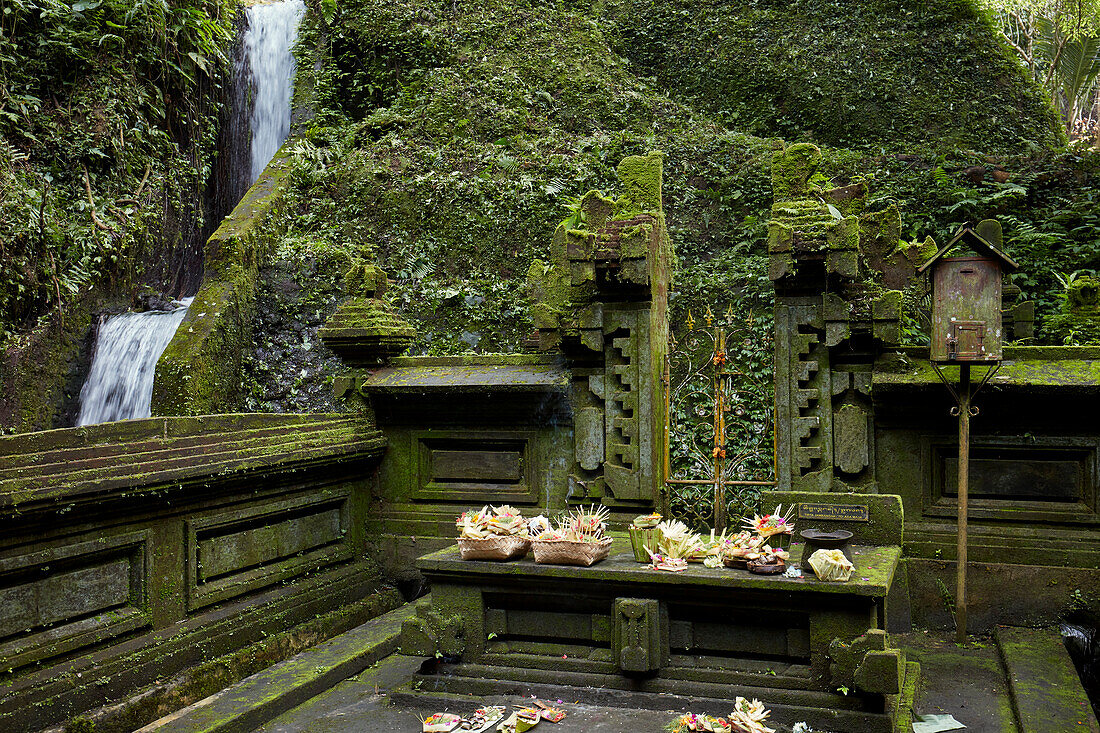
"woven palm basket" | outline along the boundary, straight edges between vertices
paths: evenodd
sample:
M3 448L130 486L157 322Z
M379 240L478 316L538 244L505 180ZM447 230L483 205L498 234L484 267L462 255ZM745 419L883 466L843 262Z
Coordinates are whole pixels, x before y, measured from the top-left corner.
M584 566L590 566L608 557L612 542L612 538L606 538L598 542L585 542L562 540L533 540L532 545L536 563Z
M635 560L641 563L650 563L650 558L646 548L655 553L658 552L658 545L661 534L660 530L655 527L649 528L641 528L629 527L628 531Z
M492 536L481 539L458 538L457 542L462 560L507 560L524 557L531 546L531 539L514 535L506 535L504 536Z

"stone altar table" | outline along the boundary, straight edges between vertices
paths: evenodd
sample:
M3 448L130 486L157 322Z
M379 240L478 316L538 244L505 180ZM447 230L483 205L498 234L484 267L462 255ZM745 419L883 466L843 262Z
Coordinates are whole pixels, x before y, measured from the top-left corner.
M762 699L781 720L803 720L828 730L893 731L898 710L908 710L918 669L897 650L887 648L884 626L885 601L900 561L900 545L853 546L858 569L848 583L828 583L812 578L794 579L693 564L684 572L657 571L634 561L627 539L617 538L609 559L590 568L535 564L531 558L510 562L462 561L453 547L425 556L416 563L433 587L431 603L421 602L417 617L406 622L402 643L403 653L442 656L448 676L439 682L449 690L482 693L514 684L583 686L729 701L738 695ZM792 549L791 564L800 561L801 544Z

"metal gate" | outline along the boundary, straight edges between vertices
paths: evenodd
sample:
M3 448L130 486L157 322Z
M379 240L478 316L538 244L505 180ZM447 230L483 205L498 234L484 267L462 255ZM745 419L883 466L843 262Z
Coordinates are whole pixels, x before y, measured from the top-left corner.
M719 317L709 307L700 322L689 312L679 340L671 332L665 378L668 421L666 428L666 483L662 504L665 513L697 529L710 526L721 532L734 519L757 510L760 489L775 486L774 399L774 374L771 337L771 314L754 312L735 316L732 305Z

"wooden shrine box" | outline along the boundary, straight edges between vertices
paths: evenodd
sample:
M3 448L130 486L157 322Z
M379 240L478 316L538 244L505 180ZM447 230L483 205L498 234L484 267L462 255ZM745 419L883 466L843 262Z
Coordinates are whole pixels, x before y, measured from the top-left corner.
M965 227L918 270L919 275L931 270L933 298L930 341L930 361L938 363L994 364L1002 360L1003 332L1001 305L1003 273L1017 271L1018 265L1001 251L1001 226L996 220L983 220L975 228ZM948 257L944 256L959 245L966 245L976 252L976 256Z

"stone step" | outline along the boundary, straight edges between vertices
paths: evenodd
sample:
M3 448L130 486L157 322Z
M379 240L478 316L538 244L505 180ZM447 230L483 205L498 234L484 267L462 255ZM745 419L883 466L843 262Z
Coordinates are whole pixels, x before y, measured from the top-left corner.
M350 677L358 674L371 665L396 651L402 623L415 613L415 604L406 604L281 663L277 664L190 706L140 728L136 733L247 733Z
M1098 732L1100 728L1072 661L1064 645L1059 631L1053 628L1039 629L997 626L994 634L997 646L1007 674L1010 694L1020 733L1041 733L1079 731Z

